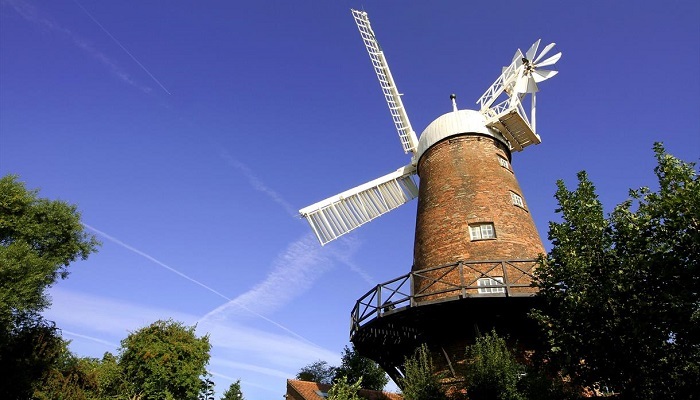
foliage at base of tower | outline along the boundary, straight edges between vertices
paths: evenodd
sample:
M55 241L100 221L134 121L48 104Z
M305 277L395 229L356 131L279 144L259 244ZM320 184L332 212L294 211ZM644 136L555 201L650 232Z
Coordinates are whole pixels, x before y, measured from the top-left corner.
M501 400L523 400L527 398L519 392L518 384L525 370L524 366L518 363L506 344L505 339L497 335L495 331L485 335L477 337L475 343L467 347L466 356L466 370L467 392L470 400L484 400L488 399Z
M295 379L306 381L328 384L332 384L343 377L352 382L362 381L361 388L371 390L383 390L389 380L388 376L382 368L374 361L361 355L355 351L354 346L351 347L345 346L342 354L341 363L339 367L330 366L326 361L319 360L301 368L297 374Z
M125 380L131 387L131 392L140 396L141 400L160 399L196 400L203 391L202 377L207 376L206 366L209 360L210 345L208 335L197 339L193 327L185 327L180 322L169 321L158 321L129 335L126 339L122 340L119 362Z
M549 236L553 246L549 254L541 259L535 283L546 306L533 313L549 340L546 355L552 365L564 372L573 383L581 387L611 391L624 398L661 398L680 399L697 398L700 388L700 188L695 163L686 163L666 153L662 145L656 142L654 150L658 164L655 170L659 185L657 193L645 188L630 191L630 199L617 206L607 219L603 216L603 208L585 172L578 173L578 188L570 192L560 180L556 194L562 221L550 223Z
M347 376L342 376L337 379L333 385L329 390L328 395L328 400L362 400L358 393L362 385L362 378L360 377L355 383L351 384Z
M426 344L416 349L412 357L406 357L404 364L404 377L401 381L401 386L403 394L405 400L445 400L447 398L440 384L440 377L435 374L435 369L430 352Z
M335 381L342 377L346 377L349 382L361 382L361 388L380 391L384 389L389 380L388 376L385 372L377 363L370 359L360 355L353 349L345 345L341 360L341 365L335 371Z

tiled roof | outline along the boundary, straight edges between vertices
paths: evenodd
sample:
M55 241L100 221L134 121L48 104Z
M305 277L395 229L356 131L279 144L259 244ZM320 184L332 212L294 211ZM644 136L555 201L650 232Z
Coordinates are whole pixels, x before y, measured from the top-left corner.
M285 396L287 400L325 400L329 389L331 388L331 385L312 382L288 379L287 382L287 392ZM403 400L402 395L395 393L362 389L358 393L359 396L368 400Z

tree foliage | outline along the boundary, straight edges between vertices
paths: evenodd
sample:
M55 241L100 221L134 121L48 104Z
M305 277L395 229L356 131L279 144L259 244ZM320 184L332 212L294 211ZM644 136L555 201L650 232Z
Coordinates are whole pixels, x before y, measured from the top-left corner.
M240 380L236 380L238 381L232 383L229 387L223 394L222 400L244 400L240 385Z
M336 380L328 392L328 400L360 400L363 398L358 395L358 393L362 385L362 377L353 383L349 380L347 376L343 375Z
M185 327L181 323L170 320L166 321L160 320L131 334L121 342L119 362L125 381L131 386L131 392L143 400L160 399L197 400L204 390L202 379L207 375L206 366L209 360L210 343L207 336L199 338L195 336L194 327Z
M13 315L9 321L9 326L5 326L0 333L0 398L7 399L23 399L30 398L40 383L58 362L65 348L65 344L54 324L34 315L22 313Z
M336 368L329 365L326 361L318 360L306 366L302 367L300 371L296 374L296 379L304 381L314 382L326 384L332 384L335 374Z
M67 348L54 324L43 319L39 313L50 304L45 291L59 279L67 277L69 264L79 259L83 259L96 250L99 244L95 237L85 232L76 206L62 201L39 198L37 190L29 190L14 174L0 178L0 397L7 399L22 399L31 398L35 389L49 375L54 376Z
M417 348L412 356L405 359L404 366L405 372L401 384L403 395L406 400L443 400L448 399L442 389L440 382L440 377L435 374L435 370L431 355L427 345L423 344L421 347Z
M336 369L334 381L338 381L341 377L346 377L348 382L361 382L361 388L382 391L390 379L384 371L377 363L370 359L360 355L354 350L354 346L351 348L345 345L341 361L341 365Z
M657 163L658 192L645 188L630 191L630 199L615 207L609 218L605 217L593 184L584 172L578 173L578 187L570 192L560 180L556 194L562 221L550 223L549 237L554 246L538 267L536 283L546 306L533 314L547 335L548 343L547 358L576 384L584 387L606 389L626 398L667 398L688 399L700 392L700 210L700 187L694 163L686 163L666 153L662 145L657 142L654 146Z
M79 259L85 259L96 249L99 244L95 237L85 232L76 206L62 201L39 198L37 190L28 190L13 174L0 178L0 317L6 318L12 312L37 312L42 310L49 304L44 291L59 278L68 277L68 264Z
M467 347L466 356L466 371L467 391L470 400L526 400L518 386L519 382L525 370L524 366L519 363L509 349L504 338L497 335L495 330L485 335L477 337L475 343Z

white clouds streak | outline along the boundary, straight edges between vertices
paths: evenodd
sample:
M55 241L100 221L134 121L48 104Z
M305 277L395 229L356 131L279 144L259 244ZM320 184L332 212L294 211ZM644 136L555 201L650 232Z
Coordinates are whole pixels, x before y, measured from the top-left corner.
M161 88L164 91L169 95L171 94L155 76L128 50L97 20L94 16L85 9L85 7L76 0L73 0L93 22L121 48L151 79L157 83Z
M57 33L68 39L76 46L91 56L105 67L120 80L146 93L150 93L152 89L146 86L140 85L126 72L108 57L103 53L93 47L88 41L54 21L41 15L36 7L22 0L2 0L2 5L8 5L14 9L21 17L28 21L41 27ZM151 74L146 71L156 82L160 84ZM142 68L144 67L134 59ZM164 87L163 89L170 94Z
M162 267L199 286L207 290L228 301L228 304L242 308L252 314L274 325L292 335L300 339L310 343L308 340L286 327L278 323L251 309L244 304L240 303L236 300L233 300L212 288L198 281L175 269L147 254L125 243L118 239L87 224L83 223L84 226L112 242L145 258Z
M231 300L228 297L203 283L198 281L171 267L149 255L133 247L110 235L87 224L83 223L85 227L112 242L143 257L164 268L209 291L226 300Z
M239 161L232 156L224 149L220 149L220 156L231 166L240 171L255 190L261 192L283 208L291 217L298 217L299 215L298 211L280 195L265 184L244 164Z
M332 261L316 243L312 235L308 234L300 239L290 244L285 251L274 261L272 270L263 282L256 285L250 290L231 301L213 310L199 320L204 321L211 319L216 320L229 317L235 312L235 305L241 305L247 308L255 308L256 312L270 313L289 303L294 298L308 290L323 273L332 266Z

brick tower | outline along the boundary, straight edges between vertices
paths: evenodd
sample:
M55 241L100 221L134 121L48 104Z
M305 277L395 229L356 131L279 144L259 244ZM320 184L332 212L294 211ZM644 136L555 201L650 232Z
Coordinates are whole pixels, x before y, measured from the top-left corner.
M545 251L512 168L509 142L497 131L486 126L483 114L470 110L455 110L436 119L421 134L417 150L417 169L420 180L414 248L414 263L409 274L378 286L360 299L353 310L352 342L359 353L378 362L397 383L403 374L403 362L419 345L426 344L432 350L434 364L448 377L458 378L466 348L479 332L485 333L493 329L526 347L532 343L534 328L526 313L534 304L534 290L530 285L537 256Z

